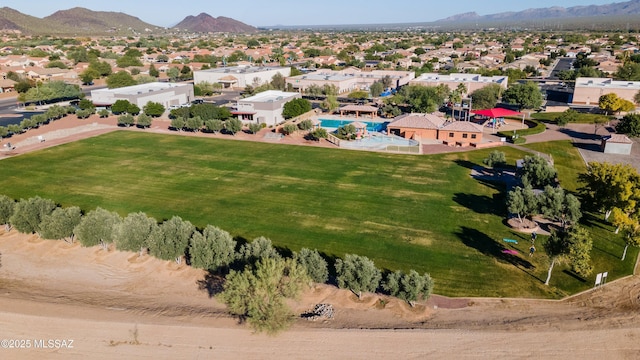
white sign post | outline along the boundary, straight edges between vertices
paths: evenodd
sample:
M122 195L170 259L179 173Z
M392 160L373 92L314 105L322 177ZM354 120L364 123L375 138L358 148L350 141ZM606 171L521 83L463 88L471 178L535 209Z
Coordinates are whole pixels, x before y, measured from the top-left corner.
M600 284L601 286L602 278L602 273L598 273L596 277L594 288L599 286Z

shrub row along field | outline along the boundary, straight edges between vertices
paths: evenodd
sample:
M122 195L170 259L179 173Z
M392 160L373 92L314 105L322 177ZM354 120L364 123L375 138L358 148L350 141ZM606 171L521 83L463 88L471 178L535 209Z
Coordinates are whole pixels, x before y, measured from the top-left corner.
M593 279L579 280L558 268L549 288L542 284L548 264L544 254L526 259L525 263L515 263L501 256L504 237L521 240L514 248L522 253L528 250L527 235L513 232L503 224L506 213L504 186L476 180L470 176L471 168L482 163L490 150L428 156L395 155L306 147L140 133L121 131L13 158L3 160L0 184L3 193L14 198L28 198L36 195L52 199L64 206L76 205L87 211L98 206L124 214L141 211L159 220L179 216L199 227L212 224L240 238L251 239L261 236L271 238L276 246L293 251L305 247L322 251L329 257L342 257L350 252L369 257L382 269L429 272L436 283L435 292L446 295L555 297L592 286ZM594 264L605 266L611 279L630 273L633 261L620 262L619 257L625 242L610 233L611 227L590 216L590 230L594 230ZM519 150L504 147L510 165L524 155ZM579 161L579 156L569 143L563 143L564 153ZM627 259L634 259L638 251L632 249Z

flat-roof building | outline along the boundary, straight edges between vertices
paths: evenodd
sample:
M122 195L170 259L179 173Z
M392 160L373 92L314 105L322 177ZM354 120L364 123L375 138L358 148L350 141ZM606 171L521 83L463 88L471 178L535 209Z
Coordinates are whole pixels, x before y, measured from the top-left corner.
M448 86L451 91L456 90L460 83L466 86L466 95L486 86L492 84L496 84L506 90L508 83L508 76L482 76L477 74L455 73L450 74L424 73L410 82L410 85L435 86L443 84Z
M291 67L260 67L245 65L237 66L194 71L194 84L205 82L213 84L217 83L221 84L225 88L244 88L248 85L255 86L261 85L270 82L275 74L279 74L285 77L291 76Z
M314 85L321 87L328 85L334 85L338 90L339 94L350 92L356 90L368 90L373 83L380 81L387 76L390 81L390 88L394 89L407 84L416 77L414 71L375 70L371 71L365 71L355 68L348 68L338 71L323 69L310 73L286 78L286 83L291 85L295 91L304 92L311 86Z
M284 104L296 98L301 98L301 94L294 92L286 92L275 90L268 90L247 98L241 99L237 101L237 109L231 113L237 115L239 120L245 123L251 123L266 124L266 126L273 126L285 121L282 115Z
M91 91L91 97L94 104L98 106L110 106L118 100L125 100L142 108L149 102L156 102L161 104L167 108L174 105L188 104L195 98L193 84L187 83L176 83L154 82L144 84L112 89L99 89Z
M635 103L634 97L640 90L640 81L620 81L607 78L599 78L581 77L576 79L572 103L574 105L598 106L600 96L611 93L615 93L618 97Z

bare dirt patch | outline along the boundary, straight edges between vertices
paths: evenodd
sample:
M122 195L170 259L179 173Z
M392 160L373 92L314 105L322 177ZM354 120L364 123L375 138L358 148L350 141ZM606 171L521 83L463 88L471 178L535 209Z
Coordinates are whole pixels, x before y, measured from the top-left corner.
M65 358L76 356L96 358L167 357L171 354L181 357L250 358L361 358L382 357L405 358L429 356L434 358L469 357L507 358L522 357L568 358L633 358L640 350L640 281L633 276L563 301L513 299L451 298L434 295L426 302L413 307L402 301L378 294L367 293L359 300L352 292L327 285L317 285L291 304L296 313L305 313L320 303L330 303L335 310L334 318L311 321L299 319L291 330L275 337L253 334L246 326L227 314L224 307L201 286L206 274L200 270L128 252L106 251L99 247L83 248L76 244L39 239L35 236L0 230L0 338L68 338L76 340L74 349L7 350L7 358Z

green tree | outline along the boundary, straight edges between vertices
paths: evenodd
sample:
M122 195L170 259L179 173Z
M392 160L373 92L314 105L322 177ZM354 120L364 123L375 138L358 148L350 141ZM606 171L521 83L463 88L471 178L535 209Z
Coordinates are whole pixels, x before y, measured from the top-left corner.
M626 134L632 137L640 137L640 113L631 113L625 115L622 119L616 126L616 132Z
M372 84L369 89L371 96L376 97L380 96L384 90L384 86L381 81L380 83L379 81Z
M252 264L261 258L267 257L272 258L280 258L281 256L273 246L271 240L267 238L263 237L258 237L252 241L244 244L240 247L239 252L239 256L245 263Z
M609 93L599 97L599 101L598 103L600 108L604 110L608 115L618 112L621 106L621 99L614 93Z
M442 87L426 86L414 85L410 85L402 88L395 96L391 97L390 101L394 102L397 104L407 103L413 112L428 113L434 112L441 106L448 95L448 91L444 91Z
M158 227L157 222L154 218L150 218L143 212L129 213L117 226L114 235L114 242L118 250L138 252L140 257L149 246L148 242L151 234Z
M307 131L311 130L313 127L313 123L311 120L307 119L300 122L299 121L298 127L300 130Z
M111 107L111 111L115 114L119 114L128 112L127 111L127 110L131 104L128 100L120 99L114 102Z
M147 115L151 116L152 117L158 117L163 115L166 110L163 105L157 102L153 101L148 101L143 108L143 112Z
M105 109L100 109L102 110L98 111L98 116L99 114L100 118L105 118L109 116L110 114L109 110Z
M429 274L420 275L419 273L414 270L410 270L410 272L406 274L400 271L396 271L388 274L387 278L383 281L382 286L384 290L388 291L390 295L397 297L407 302L413 307L416 300L425 300L429 298L432 292L434 284L432 279Z
M173 119L172 118L170 126L174 129L178 131L180 131L185 127L186 121L185 119L181 117L178 117Z
M552 219L560 221L562 226L566 227L568 223L576 223L582 215L580 209L580 203L578 199L571 194L567 194L562 188L548 185L544 187L544 192L540 195L539 204L541 213Z
M551 185L555 184L555 180L557 177L557 171L547 160L540 156L534 155L536 156L525 156L521 172L521 178L524 185L526 186L530 185L534 188L542 188L547 185Z
M341 288L350 288L361 300L362 292L373 292L378 288L381 278L381 273L379 269L375 267L375 263L366 257L353 254L347 254L344 259L337 259L335 265L338 286Z
M153 64L151 64L149 68L149 75L155 78L158 78L160 74L158 70L157 70Z
M335 111L339 106L339 102L337 101L337 97L334 95L330 95L325 98L321 104L321 107L324 111L331 112Z
M523 84L519 83L511 86L503 92L502 99L506 103L518 105L520 108L529 109L537 109L542 105L543 99L542 94L536 83L530 81Z
M137 115L139 114L141 110L140 109L136 104L130 103L127 108L127 113L133 115Z
M141 128L148 128L152 125L153 119L153 118L145 113L142 113L137 117L136 121L136 125Z
M106 83L109 89L119 88L123 87L132 86L137 84L136 80L127 72L122 70L116 73L112 74L107 77Z
M309 279L303 267L291 259L273 258L263 258L254 266L247 266L244 271L240 272L232 270L226 278L224 289L220 297L232 313L246 318L251 327L258 332L264 331L272 334L287 328L294 320L294 315L284 301L288 298L295 298L309 285Z
M27 234L36 233L40 233L42 229L40 225L44 217L52 213L56 207L56 205L53 201L36 196L26 200L22 199L15 204L13 213L9 220L9 221L19 232Z
M224 122L224 126L225 130L233 135L238 132L242 130L242 123L239 119L235 118L233 118Z
M180 75L180 71L179 69L175 67L172 67L166 71L166 73L169 78L172 82L174 82L178 79Z
M303 248L298 252L294 253L293 259L305 269L311 280L317 283L325 283L328 279L328 266L326 261L317 250L311 250L307 248Z
M74 240L74 228L80 223L82 214L80 207L72 206L74 207L62 208L58 207L50 214L44 216L40 225L41 231L41 236L45 239L57 240L62 239L69 239L72 244Z
M300 98L298 99L294 99L284 104L282 114L285 119L290 119L311 111L312 107L310 102L305 99Z
M280 90L284 90L286 86L286 84L285 79L283 75L279 73L276 73L272 78L270 84L274 89Z
M229 118L230 114L231 113L227 114L228 110L225 112L219 107L213 104L207 103L200 104L195 104L190 107L189 110L191 116L194 117L198 116L205 121L213 119L219 119L223 120Z
M192 266L198 268L214 271L221 268L229 266L237 258L236 247L236 242L229 233L214 226L208 225L202 233L194 232L190 242L189 252Z
M99 207L83 216L79 223L73 231L79 242L85 247L91 247L97 245L101 245L104 250L107 250L110 243L114 242L114 235L117 228L122 220L120 216L115 212L111 212Z
M97 74L96 78L102 76L108 76L112 74L112 68L111 66L108 62L104 61L100 62L101 61L91 61L88 70L95 72Z
M298 126L294 124L290 123L286 123L282 128L282 130L286 135L290 135L294 133L298 130Z
M11 230L10 219L13 214L16 203L14 200L4 195L0 195L0 224L4 224L5 228L7 232Z
M185 130L189 131L194 132L200 131L204 124L203 120L198 116L194 117L192 117L188 118L185 122L185 127L184 125Z
M567 109L562 113L558 116L556 118L556 122L559 126L563 127L567 125L568 123L577 121L578 117L578 112L572 109Z
M204 125L207 132L215 133L220 132L223 128L224 130L224 124L222 120L214 119L209 120L205 121Z
M618 67L618 69L614 76L617 80L634 81L640 81L640 63L628 61L623 65Z
M185 255L189 245L189 241L196 230L194 226L189 222L177 216L173 216L172 218L163 222L160 226L156 226L149 236L148 246L151 254L159 259L168 260L175 260L176 264L181 264L182 259Z
M309 140L319 141L321 139L326 139L328 136L326 129L322 128L317 128L311 132L307 135Z
M488 156L488 157L483 160L483 163L488 166L493 168L505 166L507 162L506 158L506 154L504 152L497 150L493 150Z
M80 74L80 78L82 82L84 85L88 85L92 83L97 77L97 73L96 72L89 69L86 70Z
M257 134L262 128L261 124L255 123L250 123L248 127L250 132L253 134Z
M622 230L625 240L625 245L621 259L623 261L625 260L627 252L629 246L640 247L640 214L636 208L630 209L626 212L619 208L614 208L612 212L612 223L617 229Z
M119 126L122 126L129 127L135 124L135 119L133 115L129 114L124 114L119 116L117 122Z
M523 223L522 219L535 214L538 209L538 199L530 186L523 187L515 187L507 193L507 209L509 213L517 215L520 223Z
M579 180L583 185L580 189L580 193L584 200L585 204L590 204L591 209L605 213L605 221L609 216L614 208L619 208L624 212L628 212L638 206L637 201L640 200L640 176L635 168L628 164L616 164L596 162L589 162L587 172L579 175Z

